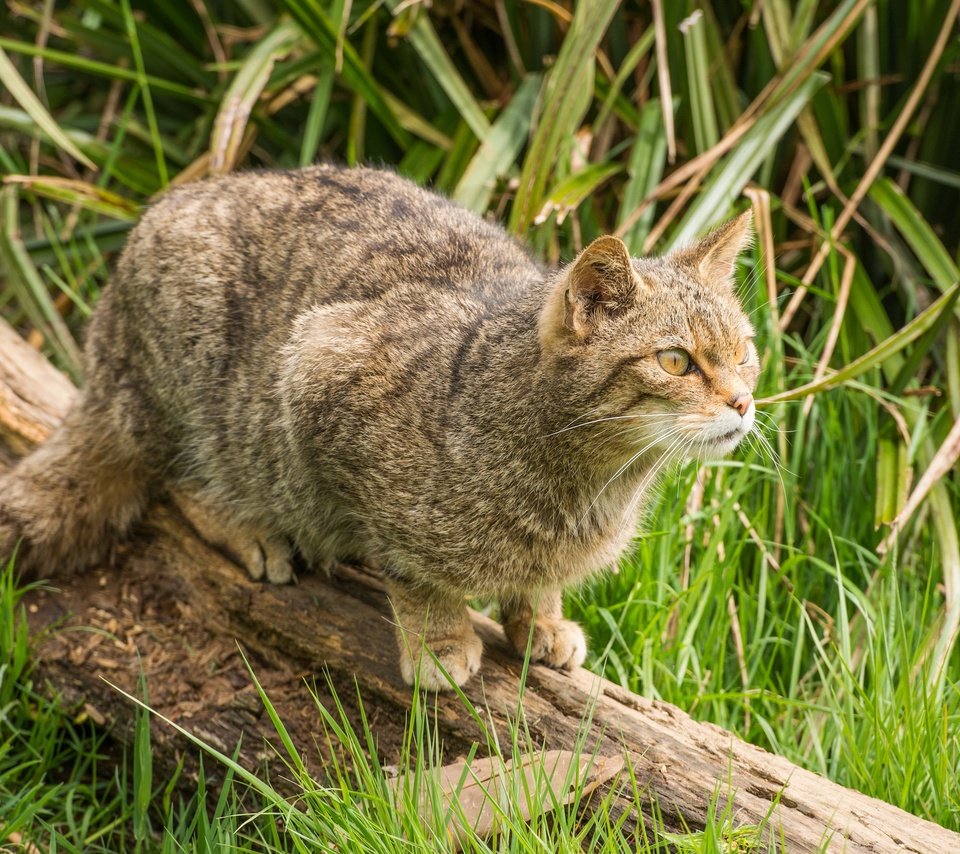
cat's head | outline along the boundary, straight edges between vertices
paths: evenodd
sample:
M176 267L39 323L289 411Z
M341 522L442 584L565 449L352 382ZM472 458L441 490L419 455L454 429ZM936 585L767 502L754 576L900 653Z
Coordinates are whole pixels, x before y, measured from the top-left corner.
M736 258L752 239L751 218L749 211L716 230L692 246L659 258L631 259L624 243L611 235L594 240L558 277L539 320L539 335L544 354L553 359L570 400L582 409L570 426L591 422L615 444L672 456L713 456L731 451L753 428L756 414L752 395L760 372L753 327L740 305L732 285Z

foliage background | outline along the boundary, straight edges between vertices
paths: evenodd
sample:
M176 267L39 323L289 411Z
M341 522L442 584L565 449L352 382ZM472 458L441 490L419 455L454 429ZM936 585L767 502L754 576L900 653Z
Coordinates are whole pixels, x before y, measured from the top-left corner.
M332 0L202 0L8 1L0 16L0 312L79 379L78 331L109 277L109 264L144 205L172 185L240 168L297 166L322 158L387 165L497 219L552 262L566 260L598 234L618 232L636 253L668 250L750 205L756 214L759 246L745 260L740 293L756 324L764 357L762 435L731 461L683 468L666 485L631 561L569 602L592 636L594 667L635 690L673 702L821 773L954 828L960 827L960 547L957 534L960 373L957 297L960 189L957 0L694 0L641 2L534 0ZM104 804L113 782L92 779L85 765L75 774L89 803ZM65 834L62 815L51 805L41 821ZM906 505L900 539L878 550ZM46 765L33 764L29 784L43 786ZM3 785L24 788L14 761ZM80 738L75 755L95 750Z

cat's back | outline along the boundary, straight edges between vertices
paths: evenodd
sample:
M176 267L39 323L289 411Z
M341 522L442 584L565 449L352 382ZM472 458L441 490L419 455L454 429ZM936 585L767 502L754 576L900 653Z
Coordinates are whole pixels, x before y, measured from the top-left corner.
M247 172L177 188L150 209L132 235L121 262L120 281L135 280L138 294L146 283L148 293L169 285L176 291L177 303L202 304L212 290L239 290L239 301L261 300L286 311L334 301L375 299L398 286L464 292L481 299L508 296L540 273L536 263L501 228L389 171L321 165L304 169Z

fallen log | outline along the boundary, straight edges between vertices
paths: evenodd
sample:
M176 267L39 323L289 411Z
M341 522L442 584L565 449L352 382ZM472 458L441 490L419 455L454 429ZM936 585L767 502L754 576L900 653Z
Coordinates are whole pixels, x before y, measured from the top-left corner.
M26 600L33 629L57 625L41 644L38 677L122 742L132 740L134 707L107 682L136 694L142 668L151 707L228 754L243 735L242 763L254 768L268 758L275 734L237 649L239 640L295 742L320 774L324 757L317 755L319 716L305 680L327 670L330 684L316 677L314 689L321 703L331 702L331 685L353 720L359 719L358 688L384 763L397 759L412 692L399 679L389 607L377 576L358 568L339 567L330 578L306 573L295 587L269 587L249 580L225 555L203 541L174 509L160 505L132 541L117 548L109 566L53 582L56 588L31 592ZM523 692L523 711L533 741L548 749L571 747L591 710L589 745L605 756L626 755L638 781L668 827L703 827L716 788L731 798L737 822L772 827L786 851L820 850L941 852L960 851L960 835L813 774L709 724L697 723L674 705L646 700L584 670L566 674L532 665ZM0 471L48 434L67 411L75 391L70 383L0 320ZM466 686L465 693L501 732L517 714L522 663L509 652L500 627L480 614L472 615L487 650L481 675ZM437 726L451 760L482 738L477 725L456 697L439 696L436 705ZM172 728L155 720L152 731L157 766L173 768L187 745Z

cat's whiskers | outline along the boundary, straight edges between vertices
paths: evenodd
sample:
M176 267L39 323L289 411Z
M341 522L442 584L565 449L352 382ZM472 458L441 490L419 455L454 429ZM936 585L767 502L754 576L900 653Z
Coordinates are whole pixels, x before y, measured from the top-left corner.
M755 432L760 440L767 446L773 458L779 461L779 455L769 440L763 433L763 428L775 431L779 431L779 427L768 413L764 413L758 410L755 413Z
M586 518L590 511L596 504L606 489L634 463L652 448L659 443L680 433L680 428L674 427L664 435L657 437L631 456L604 484L585 510L575 526L576 531ZM670 446L673 447L673 440Z
M784 469L777 458L772 448L762 434L758 433L749 437L751 445L758 454L762 460L767 458L772 463L780 485L781 493L786 496L786 488L783 473Z
M758 425L758 429L752 431L748 434L748 438L761 459L768 458L772 464L779 480L781 489L784 495L786 495L786 487L783 474L793 475L781 462L778 453L768 438L764 436Z
M782 429L771 414L760 409L755 409L755 416L758 423L775 431L779 431Z
M703 456L705 449L706 437L702 436L699 443L697 451L696 460L695 477L698 479L703 468Z
M637 504L642 498L647 488L651 484L662 469L671 461L677 458L676 450L683 448L685 441L692 443L692 439L680 435L672 441L666 450L662 452L648 472L644 476L639 485L633 494L621 521L617 534L617 540L623 535L625 526L633 520Z
M654 436L648 431L642 429L645 425L627 427L619 431L614 435L610 437L611 441L614 439L619 439L625 444L630 444L635 447L645 442L654 441ZM665 436L667 431L664 431L660 436L656 437L657 440ZM622 440L627 437L625 441Z
M736 290L737 297L741 303L745 302L745 298L751 291L759 279L762 271L762 264L756 263L750 272L747 277Z
M769 312L769 303L765 301L757 305L749 311L745 311L746 317L751 318L762 312ZM776 301L777 306L780 307L783 303L787 301L791 294L791 291L787 290L777 294Z
M616 413L612 415L608 411L604 413L605 404L601 403L588 409L584 412L572 418L563 428L543 435L546 437L555 435L584 426L596 423L600 423L610 418L626 417L624 413Z
M567 423L566 427L576 426L578 422L582 423L582 419L590 418L596 415L600 415L603 409L603 403L590 408L581 414L576 416ZM549 436L553 434L545 434Z
M602 434L596 439L592 439L589 445L590 455L595 461L602 463L609 459L610 453L608 448L612 443L619 442L621 446L625 443L640 444L653 440L659 440L660 436L654 437L652 431L676 423L673 415L665 415L655 422L647 421L640 423L633 422L619 428ZM628 437L625 441L624 437Z
M633 420L645 418L668 418L672 416L672 413L633 413L631 414L624 414L607 416L580 423L571 424L559 430L543 435L543 438L547 438L585 427L610 421L623 420Z
M782 486L783 482L782 474L783 472L793 477L793 473L783 465L778 452L770 441L759 429L755 434L755 438L766 450L780 477Z
M774 254L773 258L765 258L763 262L758 261L754 266L744 283L743 286L737 289L737 295L741 302L745 302L744 298L750 291L765 271L767 265L772 265L776 270L776 263L783 252ZM778 302L787 295L786 292L777 295ZM764 305L757 308L767 308Z
M673 425L677 423L677 418L673 412L668 414L660 414L631 418L627 424L616 431L619 434L634 432L647 438L653 438L653 431L667 425Z
M635 519L638 504L654 481L659 473L673 457L674 452L682 443L682 437L677 436L671 443L656 459L644 476L633 493L623 513L620 525L617 532L618 539L623 535L625 526Z
M689 434L692 442L698 439L713 442L724 435L717 432L716 428L718 416L694 412L689 412L678 417L678 422L683 430Z
M683 469L684 465L691 461L695 461L697 466L699 466L699 455L703 447L704 439L701 435L697 443L695 438L691 438L686 446L682 449L681 454L677 459L678 465L678 471ZM681 481L678 477L676 480L677 494L677 500L679 503L680 497ZM698 445L697 454L690 453L695 443Z
M756 425L757 429L765 429L769 431L773 434L777 434L782 433L786 435L798 432L796 429L785 429L770 416L763 412L764 419L758 419ZM762 415L758 411L757 416Z
M765 303L761 303L749 311L745 312L746 316L751 319L756 315L768 309L768 305Z
M655 443L665 437L670 431L663 428L673 427L676 417L674 413L637 413L627 416L617 416L601 419L595 419L591 424L598 424L608 421L628 422L618 429L603 432L587 446L589 455L596 461L602 463L609 459L609 447L612 443L629 444ZM589 426L585 424L577 426Z

